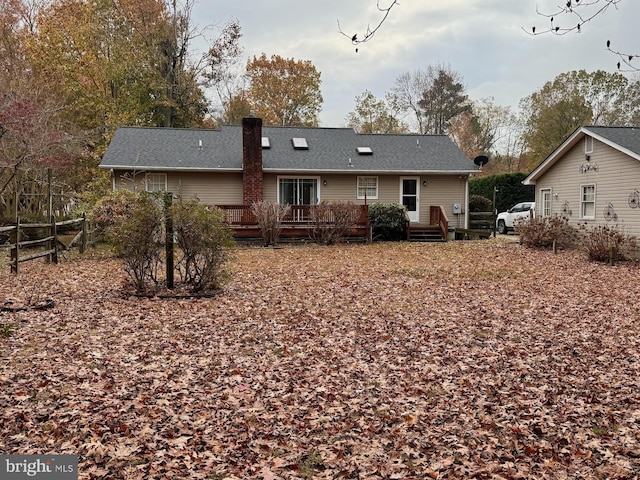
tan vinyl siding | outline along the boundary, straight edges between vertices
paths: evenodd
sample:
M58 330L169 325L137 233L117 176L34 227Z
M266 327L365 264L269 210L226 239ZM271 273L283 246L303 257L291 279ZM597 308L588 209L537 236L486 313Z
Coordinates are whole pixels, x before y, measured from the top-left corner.
M461 178L457 175L446 176L428 176L422 178L427 180L427 187L421 186L421 203L420 222L429 223L429 206L442 206L451 226L460 228L464 228L466 224L466 210L467 176ZM463 211L460 215L453 214L453 204L460 204Z
M584 225L590 226L601 225L619 225L627 233L640 237L640 208L631 208L628 203L628 196L636 189L640 189L640 162L599 141L594 140L589 162L585 158L584 142L579 142L563 157L552 166L536 183L536 198L540 198L540 191L546 188L551 190L551 203L552 215L566 216L573 226ZM595 184L595 220L580 219L581 185ZM618 218L606 221L604 213L610 202ZM539 201L536 206L539 215L541 206Z
M205 205L228 204L242 204L242 173L216 173L200 172L196 173L182 172L168 172L167 177L167 189L175 195L186 200L197 198ZM115 185L116 189L126 188L132 190L133 186L131 181L123 179L124 171L114 171ZM136 188L139 192L144 190L144 174L136 174Z
M457 216L452 213L453 204L458 203L465 207L466 183L467 177L436 175L417 176L407 175L375 175L367 174L366 176L378 176L378 199L367 199L367 204L378 203L400 203L400 177L414 177L419 179L418 185L420 197L420 223L429 223L429 207L433 205L442 206L450 221L455 226L463 227L465 223L465 214ZM357 199L357 175L330 174L319 176L319 187L320 200L350 201L356 204L365 204L364 199ZM278 174L266 174L264 178L264 196L266 201L277 201ZM301 174L297 177L318 178L318 176ZM427 187L422 185L426 179Z
M466 212L459 216L452 213L452 205L458 203L465 209L467 177L455 175L378 175L366 174L365 176L376 176L378 180L378 198L367 199L367 203L400 203L400 179L404 177L418 179L420 223L429 223L429 206L442 206L452 226L463 227L465 224ZM242 205L242 173L170 172L166 174L168 190L186 200L197 197L205 205ZM364 204L366 200L357 198L357 174L301 175L285 175L301 178L318 178L320 200L350 201L356 204ZM277 186L280 175L267 172L264 176L264 200L273 202L277 202ZM116 188L132 188L132 183L122 179L123 170L114 173ZM144 174L138 174L137 190L144 190ZM425 180L427 185L422 185Z
M184 199L198 198L204 205L237 205L242 204L243 200L242 189L242 173L188 173L172 174L169 182L173 191Z

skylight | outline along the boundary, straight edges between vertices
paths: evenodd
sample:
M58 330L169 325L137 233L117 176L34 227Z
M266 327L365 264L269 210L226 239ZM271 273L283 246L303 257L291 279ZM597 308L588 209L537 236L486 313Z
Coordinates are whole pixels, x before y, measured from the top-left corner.
M359 155L372 155L373 153L372 148L370 147L357 147L357 151Z
M261 144L262 148L267 149L269 149L271 146L269 137L261 137Z
M308 145L306 138L298 137L293 137L292 140L294 149L299 150L306 150L309 148Z

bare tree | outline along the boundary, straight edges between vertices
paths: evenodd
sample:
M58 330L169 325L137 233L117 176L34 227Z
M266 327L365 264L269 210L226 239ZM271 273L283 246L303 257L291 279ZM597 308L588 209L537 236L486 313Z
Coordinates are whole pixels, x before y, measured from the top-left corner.
M546 34L565 35L571 32L579 33L583 30L585 25L600 16L612 7L616 9L623 0L567 0L564 4L546 12L536 8L537 14L549 20L548 26L541 28L534 26L529 29L523 28L524 31L530 35L541 35ZM640 71L640 65L633 65L633 59L640 58L640 54L636 54L626 53L612 46L611 40L607 40L606 45L606 49L619 57L617 64L617 69L625 71Z
M400 75L396 80L395 84L390 93L394 103L398 105L403 110L411 113L415 120L414 130L421 134L426 133L422 109L419 104L422 98L423 93L432 85L436 74L436 68L429 65L426 71L419 70L412 72L407 72Z

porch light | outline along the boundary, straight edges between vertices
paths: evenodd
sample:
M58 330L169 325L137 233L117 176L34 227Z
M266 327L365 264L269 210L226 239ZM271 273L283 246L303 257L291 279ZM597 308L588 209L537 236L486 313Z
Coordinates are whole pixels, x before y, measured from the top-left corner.
M426 187L427 185L427 181L425 180L424 179L422 183L423 187Z
M326 186L327 186L327 180L325 180L327 179L323 180L323 185Z

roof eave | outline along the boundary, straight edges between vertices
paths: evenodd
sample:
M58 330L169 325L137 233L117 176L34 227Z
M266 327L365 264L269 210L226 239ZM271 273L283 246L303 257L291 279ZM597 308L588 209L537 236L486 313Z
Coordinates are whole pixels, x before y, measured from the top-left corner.
M585 135L586 131L585 127L578 127L571 135L544 160L522 181L522 184L527 185L534 185L539 177L543 174L560 158L571 148Z
M480 170L437 170L433 169L427 170L415 170L411 169L405 170L367 169L358 168L354 166L353 168L339 169L292 169L270 168L264 168L263 171L269 173L281 173L290 174L294 173L337 174L375 174L398 175L449 175L476 174Z
M220 167L209 168L199 167L179 167L181 168L173 167L147 166L138 166L114 165L104 165L100 164L99 168L107 170L130 170L134 169L140 171L182 172L242 172L242 168Z
M263 168L264 173L283 173L287 174L298 173L331 174L383 174L392 175L396 174L401 175L468 175L480 172L474 169L448 170L439 170L435 169L423 170L404 169L396 170L374 169L365 169L354 167L353 168L337 169L301 169ZM100 164L99 168L107 170L130 170L134 169L140 171L185 172L242 172L242 168L228 168L216 167L212 168L190 167L170 167L148 166L104 165Z

